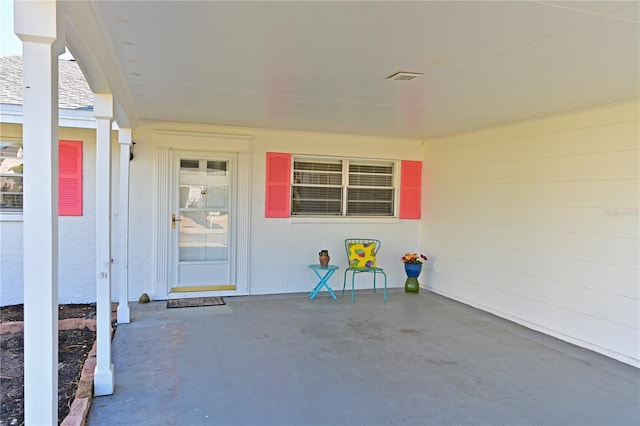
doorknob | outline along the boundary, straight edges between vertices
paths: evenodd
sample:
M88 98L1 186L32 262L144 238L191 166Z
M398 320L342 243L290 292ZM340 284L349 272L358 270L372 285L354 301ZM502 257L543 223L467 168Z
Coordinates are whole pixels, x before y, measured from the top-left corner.
M176 225L176 222L181 221L181 219L176 219L176 215L174 214L173 213L171 217L172 223L172 229L175 229Z

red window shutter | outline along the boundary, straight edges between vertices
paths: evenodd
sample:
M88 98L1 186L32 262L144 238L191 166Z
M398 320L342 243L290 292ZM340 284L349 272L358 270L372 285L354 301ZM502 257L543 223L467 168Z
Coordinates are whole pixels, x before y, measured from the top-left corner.
M291 164L291 154L266 152L266 184L265 207L265 217L270 218L282 218L290 216L290 186Z
M59 143L59 175L58 179L59 205L59 216L82 216L83 197L82 190L82 142L61 140Z
M400 201L400 208L399 215L400 219L421 219L421 194L422 172L422 162L418 161L401 161L401 168Z

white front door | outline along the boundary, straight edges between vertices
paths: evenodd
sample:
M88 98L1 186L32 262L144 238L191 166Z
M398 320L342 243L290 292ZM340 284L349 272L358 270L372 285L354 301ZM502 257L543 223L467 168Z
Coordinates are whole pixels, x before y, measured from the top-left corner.
M236 155L232 154L185 152L174 152L170 222L171 230L170 247L171 265L171 278L170 292L172 296L183 296L187 293L225 291L236 290L235 263L236 226L234 218L236 201L235 196L235 179Z

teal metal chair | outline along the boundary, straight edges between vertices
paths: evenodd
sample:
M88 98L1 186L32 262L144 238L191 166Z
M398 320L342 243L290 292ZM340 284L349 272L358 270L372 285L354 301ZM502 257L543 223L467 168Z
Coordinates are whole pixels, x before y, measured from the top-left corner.
M345 248L349 264L344 274L342 295L345 291L348 271L351 271L352 275L351 281L352 287L352 303L355 299L355 275L362 273L373 273L373 285L374 293L376 293L376 278L379 273L384 277L384 302L387 302L387 278L383 268L378 267L376 257L378 251L381 245L380 241L376 239L351 238L345 240Z

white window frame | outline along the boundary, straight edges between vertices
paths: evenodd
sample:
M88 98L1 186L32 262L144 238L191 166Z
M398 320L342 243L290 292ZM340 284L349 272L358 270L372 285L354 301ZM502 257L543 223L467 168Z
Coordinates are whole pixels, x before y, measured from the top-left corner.
M356 220L370 222L387 222L391 220L398 221L400 182L400 165L398 160L391 159L371 158L345 157L319 156L298 155L292 154L290 186L291 190L291 200L290 217L293 222L305 222L351 220ZM340 206L340 214L304 213L294 212L294 188L297 186L309 186L295 183L295 175L296 171L295 166L295 162L316 162L341 163L341 183L340 187L342 191ZM376 214L347 214L348 205L349 177L349 167L350 163L392 166L391 186L392 194L392 215ZM322 187L338 187L330 185L319 185ZM355 187L366 189L368 187ZM371 188L379 189L381 187L374 187Z

